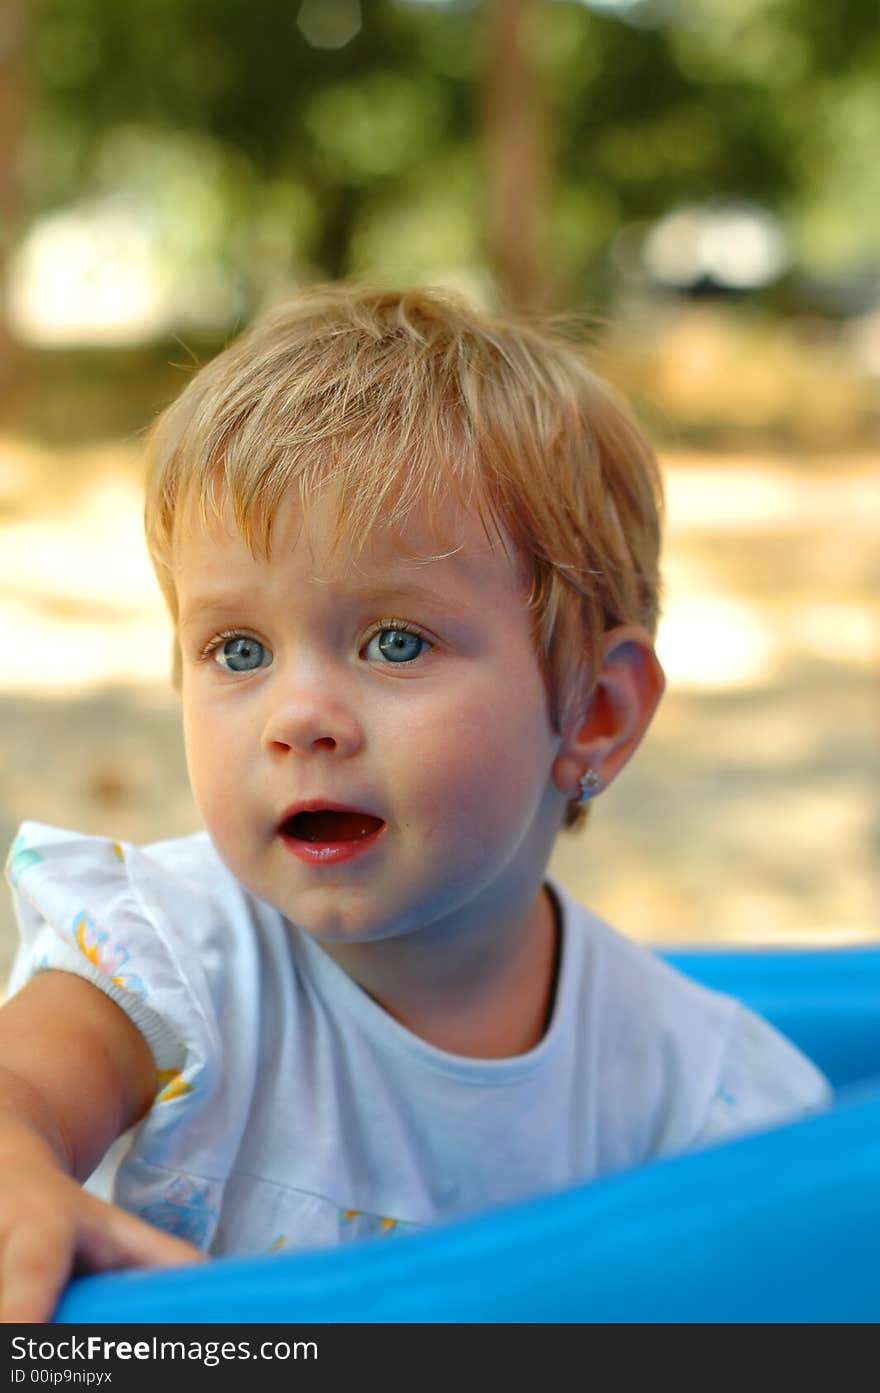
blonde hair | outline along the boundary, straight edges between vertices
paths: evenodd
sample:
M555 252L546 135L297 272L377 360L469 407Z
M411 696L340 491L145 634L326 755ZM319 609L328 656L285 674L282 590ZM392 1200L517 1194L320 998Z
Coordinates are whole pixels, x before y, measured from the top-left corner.
M173 619L178 615L172 568L175 525L183 504L196 503L203 521L228 502L243 537L253 551L268 554L272 521L280 504L293 488L304 510L328 484L339 492L334 545L358 551L378 526L400 525L417 505L431 518L450 494L476 510L486 530L510 541L524 571L537 651L547 686L551 718L556 728L593 685L595 659L603 632L624 623L639 623L653 636L658 618L661 485L654 454L622 404L585 365L573 344L546 328L473 309L448 293L431 290L385 290L332 285L314 288L262 319L203 369L158 420L152 432L145 518L149 551ZM564 826L582 823L586 810L572 802Z

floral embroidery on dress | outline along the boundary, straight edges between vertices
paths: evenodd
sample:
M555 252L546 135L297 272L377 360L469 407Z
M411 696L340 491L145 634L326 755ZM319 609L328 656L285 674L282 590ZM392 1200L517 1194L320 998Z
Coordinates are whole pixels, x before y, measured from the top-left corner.
M185 1177L178 1177L169 1185L166 1198L139 1211L142 1218L169 1233L201 1246L205 1243L217 1218L217 1208L212 1202L212 1187L210 1181L201 1185Z
M7 873L12 886L17 887L23 875L34 866L42 862L44 858L40 853L27 845L23 833L19 833L14 840L11 847L7 863Z
M383 1216L355 1209L339 1209L339 1232L349 1238L363 1238L381 1235L385 1236L418 1230L421 1225L404 1221L388 1216Z
M115 984L131 992L142 1000L146 1000L148 993L143 981L138 975L122 971L131 957L124 946L112 943L107 932L99 928L85 911L81 911L74 917L72 931L76 943L83 955L100 971L111 978Z
M158 1078L159 1090L155 1101L159 1103L166 1102L191 1092L193 1086L183 1078L182 1071L174 1069L164 1069L158 1071Z

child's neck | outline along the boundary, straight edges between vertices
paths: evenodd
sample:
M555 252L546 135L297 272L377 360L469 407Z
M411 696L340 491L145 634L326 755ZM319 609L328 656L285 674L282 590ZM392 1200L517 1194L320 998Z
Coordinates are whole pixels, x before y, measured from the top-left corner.
M552 1011L557 979L560 932L554 900L546 886L541 888L525 913L480 933L462 933L454 939L437 935L429 948L422 934L361 945L324 944L325 949L374 1000L410 1031L445 1052L479 1058L501 1058L525 1053L536 1046L546 1032Z

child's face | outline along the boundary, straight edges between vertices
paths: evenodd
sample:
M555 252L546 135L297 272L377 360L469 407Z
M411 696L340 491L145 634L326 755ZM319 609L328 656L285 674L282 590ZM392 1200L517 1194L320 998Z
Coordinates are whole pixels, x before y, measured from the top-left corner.
M328 536L336 514L330 501L310 508L308 534L301 534L298 510L286 503L274 522L271 559L255 559L233 525L189 528L176 547L186 747L193 791L216 848L240 881L307 931L330 941L375 940L525 911L524 897L536 895L566 802L551 773L561 739L554 731L519 577L499 541L490 544L478 520L450 504L440 520L444 535L463 550L439 560L409 561L440 549L423 522L410 523L397 541L383 532L357 560L328 557L320 539ZM302 804L342 807L367 816L295 814Z

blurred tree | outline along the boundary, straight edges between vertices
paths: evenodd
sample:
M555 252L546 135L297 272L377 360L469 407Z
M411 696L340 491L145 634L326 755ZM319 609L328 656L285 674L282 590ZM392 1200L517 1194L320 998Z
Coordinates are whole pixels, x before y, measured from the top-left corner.
M545 0L487 0L487 52L484 81L488 254L503 300L520 310L541 309L552 295L546 245L546 203L548 179L544 84L534 62L534 38Z
M2 286L7 262L22 217L21 174L25 108L27 97L25 24L23 0L6 0L0 12L0 286ZM0 314L0 392L8 389L16 368L16 349Z
M33 208L53 206L98 186L147 178L162 182L162 161L132 163L132 151L152 145L180 175L186 152L192 154L192 188L207 160L223 207L219 214L226 253L259 281L263 233L277 240L279 221L290 218L287 253L301 272L338 276L361 270L357 241L371 218L424 194L426 180L440 179L451 197L457 182L467 198L478 17L472 9L420 8L378 0L367 7L361 29L342 48L318 48L309 43L296 23L303 5L280 6L273 0L155 0L42 0L38 31L39 111L33 146L31 190Z
M27 190L31 213L95 191L139 188L161 223L163 236L195 274L214 264L240 282L241 310L270 291L276 279L368 273L407 278L483 268L518 303L596 301L607 288L608 253L620 228L655 218L678 203L728 197L753 199L788 217L802 256L831 266L876 261L880 199L879 25L873 0L686 0L369 0L290 0L42 0L35 13L36 83ZM482 94L489 168L485 178L476 139Z

